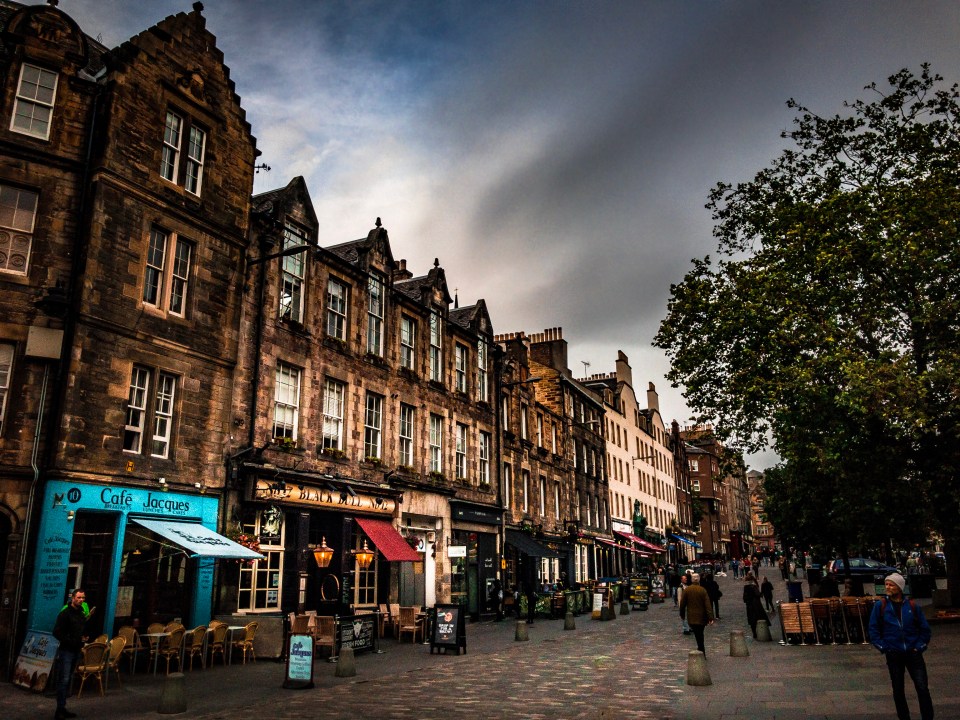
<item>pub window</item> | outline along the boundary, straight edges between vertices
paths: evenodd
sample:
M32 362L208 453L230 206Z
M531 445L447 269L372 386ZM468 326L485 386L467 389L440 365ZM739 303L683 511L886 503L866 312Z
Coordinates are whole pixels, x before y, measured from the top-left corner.
M44 140L48 139L58 83L58 74L33 65L24 63L21 67L13 113L10 127L12 131Z
M24 276L28 273L38 200L38 193L0 184L0 272Z
M260 552L265 558L248 563L241 563L238 597L238 612L276 612L280 607L280 600L282 593L284 544L284 522L281 518L280 534L272 535L262 535L263 512L249 513L241 525L241 533L260 538Z
M366 569L360 567L359 563L354 559L354 590L352 599L354 607L376 607L378 596L377 592L379 552L374 551L374 559ZM361 550L365 539L366 539L368 549L373 549L374 545L355 525L352 542L352 549Z

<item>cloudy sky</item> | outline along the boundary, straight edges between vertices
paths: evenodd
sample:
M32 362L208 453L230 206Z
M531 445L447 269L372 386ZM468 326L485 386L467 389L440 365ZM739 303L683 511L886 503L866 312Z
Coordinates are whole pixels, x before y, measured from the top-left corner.
M843 2L449 1L204 0L207 27L216 35L270 172L257 175L256 192L283 186L295 175L304 175L320 218L320 244L331 245L365 236L378 215L389 230L394 254L419 276L438 258L463 306L484 297L497 332L563 327L573 374L612 372L618 349L628 354L641 397L648 381L656 382L665 419L683 422L691 415L680 392L664 380L668 360L650 344L666 311L671 283L680 282L692 259L714 252L711 219L703 204L715 182L745 180L779 153L792 118L784 103L792 96L823 115L842 111L842 101L862 96L864 85L926 61L951 81L960 80L960 2ZM86 32L112 47L170 14L191 9L189 0L60 0ZM761 453L750 464L762 470L776 458Z

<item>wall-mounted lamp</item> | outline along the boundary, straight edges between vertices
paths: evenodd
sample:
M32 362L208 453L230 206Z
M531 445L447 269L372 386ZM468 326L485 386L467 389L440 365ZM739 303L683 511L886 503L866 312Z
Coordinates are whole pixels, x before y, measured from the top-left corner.
M368 548L367 541L364 539L362 549L353 551L357 561L361 569L367 569L374 559L375 553Z
M168 487L166 479L164 477L160 477L158 480L159 485L161 486L161 490L164 492L168 492Z
M67 516L66 516L68 521L73 521L74 517L75 517L75 513L72 509L67 512Z
M324 568L328 567L332 559L334 552L325 542L325 538L323 536L321 546L310 546L315 560L319 568Z

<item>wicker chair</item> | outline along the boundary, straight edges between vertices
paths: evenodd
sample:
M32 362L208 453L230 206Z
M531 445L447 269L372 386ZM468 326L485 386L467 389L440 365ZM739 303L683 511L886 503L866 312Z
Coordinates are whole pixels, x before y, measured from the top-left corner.
M212 666L216 654L220 653L222 664L226 664L226 657L225 652L226 638L229 627L226 623L217 623L213 628L212 637L209 644L210 660Z
M242 654L242 659L244 665L246 662L248 651L254 660L256 660L256 656L253 644L254 639L260 623L255 621L246 625L243 639L234 641L232 645L232 650L240 650Z
M101 634L95 638L93 642L98 643L102 643L107 644L111 638L106 634Z
M138 631L132 626L121 626L118 631L118 636L123 637L126 641L122 652L122 656L128 658L129 668L132 675L136 667L137 656L140 650L146 649L142 642Z
M104 693L103 686L103 673L106 666L107 656L107 644L102 642L92 642L83 647L81 651L81 658L76 668L76 672L81 678L80 686L76 697L81 697L84 684L89 677L95 677L98 681L101 697Z
M164 630L171 633L162 639L157 652L160 657L166 659L166 674L169 675L170 669L170 663L172 659L176 659L180 671L182 672L181 648L185 632L185 628L181 625L177 624L171 629Z
M109 674L112 669L116 673L118 685L122 685L120 678L119 663L123 654L127 641L124 636L119 635L110 640L108 647L108 657L106 663L106 671L109 681Z
M207 626L201 625L193 629L190 633L188 639L188 644L185 650L186 654L189 659L189 667L192 672L194 658L199 656L201 663L201 669L205 669L204 642L207 632Z

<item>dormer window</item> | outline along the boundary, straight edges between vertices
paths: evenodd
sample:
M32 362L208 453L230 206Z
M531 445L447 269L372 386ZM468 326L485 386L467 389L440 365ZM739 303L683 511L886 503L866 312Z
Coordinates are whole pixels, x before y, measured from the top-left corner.
M22 64L10 130L44 140L49 138L51 120L58 82L58 74L30 64Z
M171 182L182 186L189 192L195 195L200 195L203 175L207 133L192 123L190 118L167 110L164 129L160 173L163 178ZM182 147L186 139L186 148Z
M367 352L377 356L383 356L383 333L384 311L384 288L383 281L378 275L371 275L368 284L368 317L367 340Z

